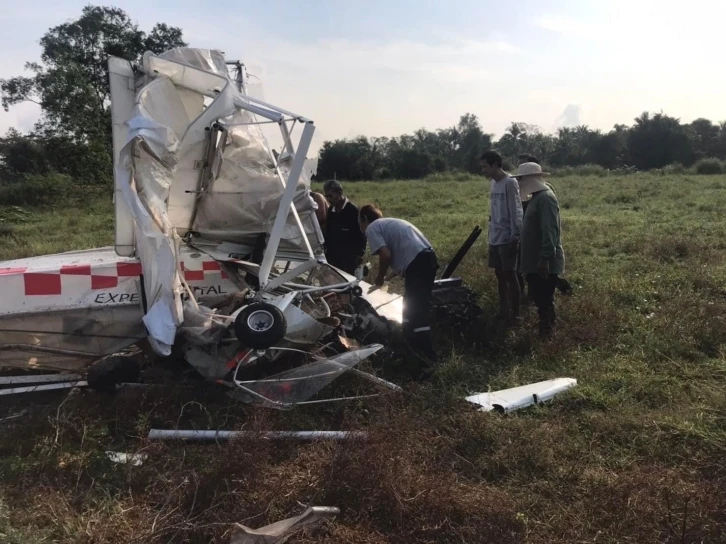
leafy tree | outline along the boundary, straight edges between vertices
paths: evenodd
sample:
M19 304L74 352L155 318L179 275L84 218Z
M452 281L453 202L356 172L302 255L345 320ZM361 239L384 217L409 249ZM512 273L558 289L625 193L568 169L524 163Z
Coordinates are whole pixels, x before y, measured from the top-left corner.
M652 116L647 112L635 119L635 124L629 132L627 143L631 161L639 169L646 169L661 168L676 161L686 165L691 165L694 161L691 143L685 128L678 119L659 113Z
M347 180L355 181L369 179L373 179L376 168L376 162L374 152L375 146L364 136L360 136L351 141L342 140L325 141L319 153L318 171L317 177L322 180L330 179L334 177Z
M718 144L720 133L720 129L719 125L714 125L709 119L699 118L690 123L687 130L690 138L694 153L695 158L712 157L716 156L717 152Z
M458 124L453 131L456 135L455 146L450 164L455 168L472 173L478 173L480 170L480 157L482 152L492 146L491 135L484 133L477 116L473 114L467 113L461 117Z
M608 169L612 169L620 167L624 165L626 161L627 139L627 132L615 130L613 130L607 134L599 136L592 144L588 154L590 162L600 165Z
M13 105L26 101L38 102L42 109L42 117L36 129L36 136L62 138L83 147L88 159L87 174L105 180L111 179L111 142L110 95L107 62L110 55L138 62L146 50L159 53L171 48L185 46L180 29L159 23L147 34L139 29L123 10L110 7L86 6L77 20L65 23L50 29L39 41L42 49L41 63L27 63L25 67L35 75L29 77L21 76L0 80L3 107L6 111Z
M43 145L35 138L23 136L16 130L11 128L5 137L0 139L0 180L7 182L19 181L24 174L35 173L47 173L50 169Z
M726 122L719 123L719 133L715 143L714 144L713 153L715 157L722 159L726 159Z

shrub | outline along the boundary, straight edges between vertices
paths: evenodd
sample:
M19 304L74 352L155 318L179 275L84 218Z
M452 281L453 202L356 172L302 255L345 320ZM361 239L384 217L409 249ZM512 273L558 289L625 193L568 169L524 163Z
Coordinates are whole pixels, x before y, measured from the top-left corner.
M66 175L55 173L39 174L27 175L20 181L0 187L0 205L13 206L50 206L67 202L74 194L78 194L82 189L76 187L72 178Z
M594 164L584 164L586 165L571 166L567 166L559 168L553 172L562 177L573 176L577 176L582 177L591 176L604 177L608 175L608 170L600 165Z
M689 173L688 168L681 163L675 162L677 163L672 163L666 166L662 170L664 175L668 175L677 174L677 175Z
M714 158L705 158L698 161L695 166L697 174L702 175L715 175L723 173L723 164L718 159Z
M450 182L455 181L459 182L474 181L481 179L481 176L457 170L447 172L430 174L423 178L423 181L428 182Z

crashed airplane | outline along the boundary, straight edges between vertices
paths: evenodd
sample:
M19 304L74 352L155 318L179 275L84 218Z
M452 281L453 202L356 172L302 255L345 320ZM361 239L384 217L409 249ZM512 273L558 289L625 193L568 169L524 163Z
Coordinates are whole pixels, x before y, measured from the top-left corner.
M310 193L311 164L305 159L315 130L313 121L253 97L247 92L248 78L244 64L227 61L219 51L179 48L157 55L145 53L141 67L114 56L109 59L113 132L115 195L115 246L4 262L0 263L0 288L4 294L0 317L0 367L40 368L75 372L87 370L89 385L108 386L110 381L127 381L137 375L138 359L120 354L138 344L159 358L179 354L205 378L229 385L242 399L284 408L306 400L339 375L381 348L381 343L402 320L402 296L370 288L361 275L351 276L329 265L324 258L323 239ZM243 368L274 360L290 352L307 354L302 365L265 379L243 380ZM326 358L318 349L340 332L365 344L362 348ZM261 125L279 128L283 151L273 153Z

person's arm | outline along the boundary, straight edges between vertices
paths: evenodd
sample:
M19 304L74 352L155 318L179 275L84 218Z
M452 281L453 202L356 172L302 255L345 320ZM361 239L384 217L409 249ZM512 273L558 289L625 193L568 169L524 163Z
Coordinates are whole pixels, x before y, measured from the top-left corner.
M391 253L388 247L384 246L378 251L379 259L379 267L378 274L375 281L375 285L379 286L379 287L383 285L386 277L386 273L390 265Z
M382 230L376 221L368 226L365 234L369 246L371 255L379 255L379 268L378 275L375 281L375 286L382 286L385 280L385 275L387 270L390 265L391 255L390 249L386 245Z
M351 211L355 212L350 214L349 223L351 241L355 254L357 260L357 264L362 264L366 246L366 238L364 234L360 229L358 221L358 213L357 209L351 207Z
M542 277L547 278L549 274L549 265L556 254L559 226L558 222L559 210L556 201L552 198L542 195L542 199L540 203L538 214L540 221L541 239L541 243L538 266L538 272Z
M518 186L516 181L509 179L505 188L505 192L510 220L510 231L512 234L512 238L509 242L513 245L518 245L521 231L523 214L522 209L522 205Z

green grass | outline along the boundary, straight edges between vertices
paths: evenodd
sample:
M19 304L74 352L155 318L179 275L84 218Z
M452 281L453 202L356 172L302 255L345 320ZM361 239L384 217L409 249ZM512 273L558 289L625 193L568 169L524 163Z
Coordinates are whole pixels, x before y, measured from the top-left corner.
M228 524L264 525L300 511L298 503L340 506L342 516L316 533L308 532L290 542L509 542L686 543L726 541L726 357L726 223L723 218L726 176L640 175L552 179L561 203L568 278L575 286L575 297L558 297L560 327L552 341L538 340L531 308L521 329L505 331L483 324L478 336L487 341L477 347L439 329L436 342L447 358L428 385L405 384L406 393L343 406L312 407L279 413L231 403L214 386L166 391L125 391L111 400L86 390L61 403L63 394L34 399L32 414L0 425L0 541L19 542L225 542ZM346 192L357 204L376 203L386 215L410 219L431 239L443 263L450 258L475 225L487 226L489 182L465 180L448 182L398 182L346 184ZM0 259L112 244L111 202L95 202L61 210L0 209ZM143 437L150 426L173 428L318 429L367 429L372 439L363 444L273 444L254 441L217 445L150 443ZM473 412L459 398L466 394L563 376L578 378L579 387L547 404L505 416ZM495 279L486 266L485 233L457 271L478 294L489 316L496 306ZM102 455L107 450L149 453L147 463L136 468L110 464Z

